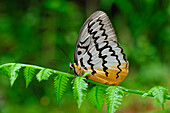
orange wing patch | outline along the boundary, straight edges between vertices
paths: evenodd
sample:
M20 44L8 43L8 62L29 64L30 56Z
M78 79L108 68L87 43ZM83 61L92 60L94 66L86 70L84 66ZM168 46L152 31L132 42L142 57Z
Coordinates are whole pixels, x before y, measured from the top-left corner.
M94 81L104 84L113 85L119 85L121 81L122 82L124 80L128 73L128 68L129 64L128 62L126 63L122 63L120 67L121 71L116 67L114 66L110 67L114 69L107 69L108 74L109 72L108 76L106 76L104 71L97 69L95 69L96 73L93 75L91 74L87 75L87 78ZM81 76L87 72L92 71L91 69L86 70L81 67L80 67L75 64L74 63L76 73L80 76Z

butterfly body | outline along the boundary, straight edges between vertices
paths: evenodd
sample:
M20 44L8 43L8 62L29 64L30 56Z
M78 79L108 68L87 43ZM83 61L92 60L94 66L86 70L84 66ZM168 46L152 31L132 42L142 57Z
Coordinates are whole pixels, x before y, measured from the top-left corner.
M126 56L123 52L123 48L121 47L117 41L117 39L114 30L110 21L108 17L105 13L101 11L96 11L98 12L93 13L86 21L81 29L76 45L74 57L75 63L71 63L70 67L71 67L78 76L82 76L85 73L90 71L92 73L88 75L87 74L87 78L94 81L105 84L113 85L113 84L117 85L124 80L124 79L128 73L128 66L129 64L127 60L126 61Z

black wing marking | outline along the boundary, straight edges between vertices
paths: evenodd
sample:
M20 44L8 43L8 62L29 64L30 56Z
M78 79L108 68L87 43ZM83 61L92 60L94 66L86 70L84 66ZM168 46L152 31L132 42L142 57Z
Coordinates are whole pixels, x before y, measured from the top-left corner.
M108 17L105 13L101 11L97 11L90 16L83 25L80 31L76 44L74 56L74 60L77 65L81 66L85 69L91 68L90 69L92 70L92 74L94 74L96 73L95 69L95 65L101 65L106 76L108 76L108 72L107 71L108 67L105 65L109 62L117 63L117 65L116 65L119 70L119 71L116 78L120 77L119 76L119 73L122 71L120 67L121 63L122 62L126 62L126 56L123 52L123 51L122 47L120 47L115 34L114 30L110 21ZM96 62L99 64L95 64L97 63L93 61L94 53L91 51L92 49L96 51L95 53L96 53L101 60L100 62ZM113 56L113 60L108 61L106 60L108 56ZM104 52L107 48L108 49L108 53L107 54L103 54L103 50ZM114 47L112 47L114 46L110 44L118 45ZM100 47L102 43L103 45L104 46ZM88 59L87 57L88 55Z

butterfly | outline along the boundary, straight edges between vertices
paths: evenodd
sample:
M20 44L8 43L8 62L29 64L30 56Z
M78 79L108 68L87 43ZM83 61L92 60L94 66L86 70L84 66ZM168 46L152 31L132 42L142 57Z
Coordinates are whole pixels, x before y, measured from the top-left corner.
M125 53L123 52L123 48L121 47L117 41L117 38L115 32L109 19L107 15L102 11L96 11L86 20L81 29L77 40L75 49L74 58L74 63L70 63L70 67L74 72L77 76L81 76L90 71L91 73L86 76L88 80L89 79L103 84L114 85L119 85L124 79L128 73L128 69L129 65L128 61L127 61Z

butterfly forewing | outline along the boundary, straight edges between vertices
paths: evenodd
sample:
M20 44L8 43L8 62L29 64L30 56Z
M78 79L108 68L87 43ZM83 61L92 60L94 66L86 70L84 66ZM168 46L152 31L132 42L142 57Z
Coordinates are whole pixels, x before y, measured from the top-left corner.
M88 71L92 71L91 76L88 76L88 78L93 80L99 82L103 83L104 82L108 84L113 84L121 82L124 79L128 72L128 62L126 61L126 57L124 53L122 48L117 41L116 35L111 23L108 17L105 13L101 11L96 11L98 12L93 13L86 21L80 31L76 45L74 56L74 58L76 65L81 67L85 70Z

